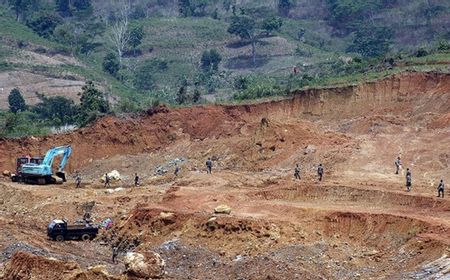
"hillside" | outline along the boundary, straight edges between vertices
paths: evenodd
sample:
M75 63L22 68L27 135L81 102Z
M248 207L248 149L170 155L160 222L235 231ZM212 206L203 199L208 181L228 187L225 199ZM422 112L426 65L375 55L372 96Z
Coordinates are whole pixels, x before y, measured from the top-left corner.
M60 1L44 0L27 2L18 8L6 0L0 2L0 85L0 109L8 110L8 96L12 89L18 88L29 106L37 104L43 99L35 94L43 94L47 97L64 96L78 103L83 84L90 79L104 93L114 112L132 112L141 110L156 102L179 105L201 102L222 102L282 95L302 88L352 84L375 79L406 70L433 71L448 71L450 60L450 33L446 27L450 25L450 3L439 1L387 1L379 0L350 2L337 0L221 1L216 0L166 1ZM126 17L126 41L120 55L111 37L114 28L125 22ZM229 30L235 22L239 28L251 28L242 33L242 29ZM0 117L0 123L7 127L7 119ZM209 55L210 50L215 50L214 57Z
M238 279L259 280L392 279L449 280L450 270L450 56L450 1L431 0L0 0L0 193L0 280L39 280Z

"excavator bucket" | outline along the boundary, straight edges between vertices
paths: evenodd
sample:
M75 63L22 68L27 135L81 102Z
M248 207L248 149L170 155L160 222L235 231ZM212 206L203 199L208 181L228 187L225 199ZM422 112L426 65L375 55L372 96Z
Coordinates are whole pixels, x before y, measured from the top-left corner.
M62 179L63 182L66 182L66 172L62 171L57 171L55 175L61 179Z

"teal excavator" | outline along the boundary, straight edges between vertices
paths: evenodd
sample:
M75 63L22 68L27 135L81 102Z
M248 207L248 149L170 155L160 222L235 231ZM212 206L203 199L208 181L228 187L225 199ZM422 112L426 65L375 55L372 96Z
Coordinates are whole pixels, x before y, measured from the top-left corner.
M16 170L16 174L12 174L11 179L15 182L22 182L30 184L38 184L42 185L47 184L61 183L66 181L66 178L64 170L72 151L69 145L57 147L48 150L44 158L24 156L17 159ZM53 173L52 166L55 157L62 155L62 157L58 169L54 175Z

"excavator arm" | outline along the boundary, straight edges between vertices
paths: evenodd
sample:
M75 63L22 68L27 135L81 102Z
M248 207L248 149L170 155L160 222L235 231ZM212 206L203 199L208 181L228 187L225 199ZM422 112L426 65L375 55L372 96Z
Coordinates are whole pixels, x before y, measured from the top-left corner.
M54 158L59 155L63 154L63 158L61 160L58 170L58 172L61 172L64 168L67 163L68 159L71 154L72 150L70 146L59 146L61 147L56 147L49 150L44 158L42 165L48 166L52 166Z

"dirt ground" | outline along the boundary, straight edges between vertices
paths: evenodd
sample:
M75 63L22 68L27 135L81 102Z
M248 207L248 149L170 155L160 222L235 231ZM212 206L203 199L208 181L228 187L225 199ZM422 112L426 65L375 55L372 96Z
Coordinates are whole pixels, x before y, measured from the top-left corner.
M175 109L161 107L141 115L105 118L88 127L69 134L0 141L0 170L13 170L15 157L25 154L43 154L50 146L70 144L74 150L67 169L72 175L79 169L83 180L81 188L76 188L73 178L63 185L34 186L11 183L5 176L0 182L0 275L5 279L138 279L125 271L123 251L118 257L119 264L112 264L112 246L123 240L136 241L136 245L127 251L158 253L165 262L165 279L450 279L450 202L447 189L445 198L437 198L437 186L440 178L450 185L450 74L408 72L371 83L346 88L314 89L299 92L284 100L248 105L221 106L215 105ZM114 223L112 229L102 230L96 240L56 242L46 238L46 227L52 219L79 220L90 203L95 223L110 217ZM119 170L122 180L105 189L98 178L111 170ZM412 190L407 193L405 185L405 168L412 170ZM223 204L231 206L231 214L214 214L214 208ZM325 165L324 181L317 181L316 170L319 163ZM396 176L394 162L401 155L403 170ZM206 174L205 159L212 157L213 167L212 174ZM301 166L301 180L295 180L293 174L296 162ZM141 177L141 186L133 187L134 172ZM175 163L182 169L178 176L174 175Z

